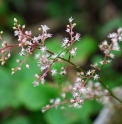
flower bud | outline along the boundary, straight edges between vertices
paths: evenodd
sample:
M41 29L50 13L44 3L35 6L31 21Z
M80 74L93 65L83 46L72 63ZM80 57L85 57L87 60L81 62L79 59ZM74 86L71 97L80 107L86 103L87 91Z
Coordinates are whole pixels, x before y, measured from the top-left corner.
M14 18L14 22L17 22L17 20L18 19Z
M9 58L5 57L5 61L6 60Z
M22 45L22 43L19 43L20 48Z
M26 64L26 68L29 68L29 66L30 65Z
M22 27L24 30L25 26L25 25L23 25Z
M13 75L15 72L13 70L11 74Z
M16 68L19 70L21 70L21 67Z
M18 60L17 58L16 62L20 62L19 58Z
M17 27L13 27L14 31L16 28Z
M39 31L41 31L41 28L38 28Z
M4 65L5 63L5 61L3 61L2 60L1 65Z
M8 56L9 57L12 55L9 53Z
M71 26L67 25L67 29L68 28Z
M0 34L3 34L3 31L1 31Z
M10 69L13 71L16 69L14 68Z
M75 24L74 22L73 27L76 26L76 22Z

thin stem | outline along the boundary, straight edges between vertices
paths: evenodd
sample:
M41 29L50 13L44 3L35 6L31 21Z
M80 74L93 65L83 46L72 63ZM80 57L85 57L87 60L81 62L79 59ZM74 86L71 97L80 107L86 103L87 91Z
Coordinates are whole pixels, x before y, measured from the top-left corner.
M109 90L108 91L111 95L112 96L118 101L122 104L122 101L114 95L110 89L103 83L102 78L102 72L104 65L104 64L106 60L107 55L105 55L104 59L102 67L101 65L100 73L100 77L99 82L103 85L105 89ZM109 48L110 50L111 45Z
M103 85L105 89L107 89L111 96L112 96L118 101L122 104L122 101L114 95L110 89L104 84L102 80L99 80L99 82Z
M102 77L102 70L104 66L104 64L106 60L106 56L107 57L105 54L104 58L103 63L100 69L100 77Z
M19 46L19 44L15 44L13 45L9 45L8 47L8 45L0 49L0 53L2 50L8 49L11 49L13 47Z
M70 61L64 58L60 57L57 57L69 63L77 69L79 70L77 71L81 71L85 72L85 70L81 69L81 68ZM47 51L47 52L53 55L54 55L54 53L48 50Z
M73 63L68 59L68 60L64 58L58 56L58 58L59 58L65 61L66 62L67 62L73 66L79 71L81 71L85 73L87 72L81 68L79 67L81 66L78 66ZM108 90L108 91L111 95L112 96L118 101L122 104L122 101L114 95L110 89L105 85L101 79L99 81L104 87L104 88ZM1 49L0 50L0 51L5 49L10 48L17 46L20 46L18 44L14 44L14 45L7 46ZM48 50L47 51L47 52L53 55L54 55L54 53ZM28 56L28 54L24 60L25 61ZM105 55L104 61L105 63L106 57ZM103 65L101 68L101 72L103 67ZM35 46L33 45L33 47L37 47ZM22 63L21 62L21 64L22 64ZM19 64L19 66L20 66L20 65Z

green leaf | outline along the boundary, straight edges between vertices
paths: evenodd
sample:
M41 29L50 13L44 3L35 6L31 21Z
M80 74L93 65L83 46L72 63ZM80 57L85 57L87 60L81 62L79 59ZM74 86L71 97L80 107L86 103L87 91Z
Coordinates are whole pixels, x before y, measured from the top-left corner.
M30 110L39 110L45 105L48 103L50 98L54 97L57 93L56 94L56 89L54 89L50 87L49 88L46 84L44 85L41 84L37 87L33 87L33 86L31 82L26 82L21 85L20 86L18 90L18 96L21 101L24 105L24 106Z
M94 101L85 101L85 103L84 103L82 108L80 109L71 108L67 108L64 110L60 110L59 106L56 110L55 108L52 110L47 111L44 116L45 116L46 119L48 123L53 124L74 124L78 122L82 123L83 124L91 124L91 121L89 117L92 113L94 110L94 112L98 112L100 110L101 106L101 105ZM94 106L96 106L95 110L94 107Z
M121 17L117 17L109 21L104 25L101 26L98 31L98 36L102 38L104 37L113 30L116 29L117 29L122 26L122 18Z
M49 50L55 53L59 53L61 50L61 44L60 46L61 42L59 39L53 38L49 40L45 43L45 44Z
M53 124L73 124L73 121L74 123L77 119L75 118L77 118L74 113L72 113L68 110L59 110L59 108L56 110L51 110L45 113L46 119L48 123Z
M76 52L76 56L72 59L73 62L77 64L81 64L85 63L89 56L93 54L97 49L97 45L95 40L90 36L89 36L85 35L87 36L82 37L80 41L78 41L74 44L75 45L73 46L78 48Z
M13 117L5 121L3 124L30 124L31 123L27 117L23 116L15 116L17 117Z
M7 107L15 107L15 108L19 106L20 104L20 102L16 95L18 84L18 83L13 80L12 79L11 75L5 68L1 67L0 72L1 81L0 82L0 102L1 100L0 105L0 110L1 110Z
M35 80L35 76L34 75L40 71L37 66L37 61L39 60L35 59L34 60L34 56L31 56L27 58L27 62L29 65L30 66L28 70L26 67L26 64L24 63L22 64L21 69L20 71L15 72L14 76L13 74L12 77L15 81L16 80L18 81L16 82L22 83L27 82L31 82ZM23 57L24 56L20 57L17 53L16 56L15 54L11 60L9 60L9 63L11 63L9 66L8 64L9 68L15 68L20 64L16 62L16 59L18 59L22 61L24 60L25 56Z

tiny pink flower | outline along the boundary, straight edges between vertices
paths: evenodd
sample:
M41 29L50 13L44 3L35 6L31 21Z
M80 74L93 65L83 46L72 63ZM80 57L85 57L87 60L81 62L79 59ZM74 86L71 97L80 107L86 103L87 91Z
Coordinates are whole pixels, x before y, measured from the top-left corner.
M67 27L66 32L70 32L70 29L68 28Z
M99 76L100 75L95 74L94 79L94 80L98 80Z
M53 76L57 74L57 70L56 69L52 69L51 71L52 75Z
M30 65L26 64L26 68L29 68L29 66Z
M46 46L44 46L40 48L41 52L44 53L45 53L47 49Z
M14 31L14 36L18 36L19 35L19 31L17 30Z
M27 35L31 35L32 34L31 31L25 31L26 36Z
M39 85L39 82L35 81L33 82L32 82L34 86L35 87Z
M71 16L69 19L70 24L73 20L73 18Z
M91 73L90 69L89 71L87 71L86 75L90 75Z
M45 25L41 25L43 32L48 32L46 31L50 28L49 27Z
M80 37L80 34L78 33L76 33L75 38L76 41L79 41Z
M45 81L43 77L40 79L40 80L43 85Z
M55 101L55 104L59 104L61 100L59 99L61 98L57 98Z

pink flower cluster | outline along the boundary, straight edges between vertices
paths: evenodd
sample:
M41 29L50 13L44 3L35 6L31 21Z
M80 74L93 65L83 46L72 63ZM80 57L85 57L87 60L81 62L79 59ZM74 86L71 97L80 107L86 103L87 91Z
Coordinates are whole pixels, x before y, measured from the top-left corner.
M39 29L40 33L38 36L32 36L32 32L30 31L25 31L25 25L21 26L18 22L16 18L14 20L14 25L13 29L15 30L13 35L18 37L18 41L17 44L9 45L8 44L2 37L3 33L1 30L0 35L0 37L2 48L0 48L1 57L0 60L1 64L4 65L7 59L11 57L10 50L15 47L19 47L20 49L19 56L23 56L26 57L22 60L17 59L16 62L20 64L16 67L12 69L12 74L21 69L22 64L25 64L25 67L29 69L29 65L27 62L28 57L36 50L39 52L35 54L35 59L37 59L37 66L39 69L42 75L36 74L35 75L36 80L33 83L34 87L39 86L40 81L43 84L48 73L51 73L52 76L59 75L63 75L67 74L67 68L68 66L72 66L77 69L78 69L78 73L76 75L76 79L73 84L69 84L68 86L64 86L62 90L61 97L61 98L52 99L50 100L50 104L42 108L42 112L44 112L49 109L54 107L58 108L57 107L62 104L61 109L65 108L64 104L68 103L69 107L81 108L83 103L87 99L91 99L95 98L98 99L102 99L102 101L104 101L104 97L110 95L117 99L113 94L106 86L102 81L101 77L100 77L99 73L101 73L102 69L105 64L110 63L115 56L112 51L119 51L120 49L118 41L122 41L122 28L118 29L117 33L112 33L108 35L108 38L110 38L110 43L106 40L102 42L99 46L99 48L103 51L104 55L104 59L99 62L92 65L92 69L86 71L71 62L71 58L73 58L76 54L77 47L73 47L74 42L79 41L80 41L80 35L79 33L75 33L73 30L77 23L73 23L73 17L69 18L69 25L67 25L66 31L69 35L69 37L64 38L62 44L61 42L62 51L61 51L57 54L50 51L45 44L45 40L52 37L52 34L48 33L49 27L45 25L41 25ZM65 67L61 67L60 71L55 68L51 67L56 63L60 64L65 62L66 63L67 63ZM67 93L68 93L70 92L72 96L69 100L67 97ZM103 85L105 89L104 90L101 86L102 83ZM68 57L64 57L67 53Z

